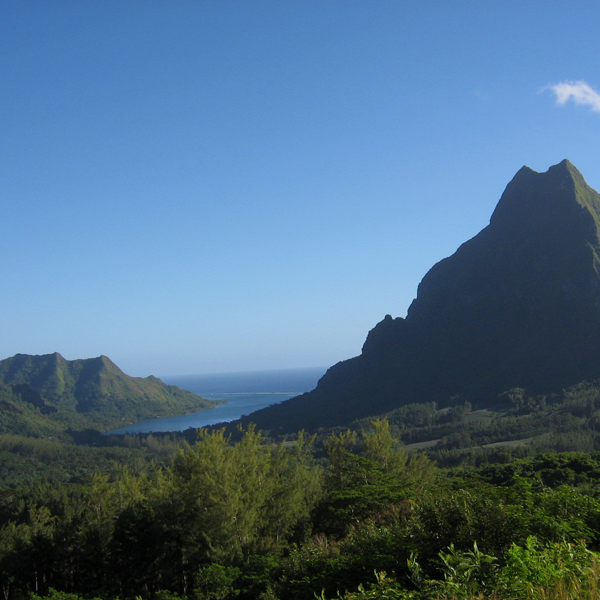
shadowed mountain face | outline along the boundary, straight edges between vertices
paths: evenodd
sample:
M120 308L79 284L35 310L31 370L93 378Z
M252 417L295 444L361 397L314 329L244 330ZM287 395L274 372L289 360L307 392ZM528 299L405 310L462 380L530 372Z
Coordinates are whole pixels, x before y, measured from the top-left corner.
M8 429L4 425L11 422L3 412L10 411L15 414L27 414L32 410L31 418L38 418L39 414L62 425L76 428L91 427L102 429L110 429L120 425L145 418L167 416L200 410L214 406L212 402L175 386L167 385L155 377L139 378L127 376L106 356L70 361L66 360L58 353L36 356L21 354L0 361L0 392L5 395L0 398L0 431Z
M405 319L386 316L367 336L361 355L331 367L312 392L251 415L259 427L282 431L346 424L353 419L386 412L407 403L436 401L442 404L468 400L478 406L493 403L498 394L513 387L523 387L532 393L550 392L583 380L600 378L600 195L589 187L575 167L565 160L542 174L523 166L506 188L486 228L426 273Z

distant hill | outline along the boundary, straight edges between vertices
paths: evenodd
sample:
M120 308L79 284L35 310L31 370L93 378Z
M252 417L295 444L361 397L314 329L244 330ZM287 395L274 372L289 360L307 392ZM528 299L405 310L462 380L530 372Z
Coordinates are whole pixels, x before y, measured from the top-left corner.
M169 416L202 410L214 406L212 402L172 385L166 385L156 377L139 378L126 375L106 356L69 361L57 353L46 355L36 356L21 354L0 361L0 433L46 434L69 428L77 429L90 428L106 431L124 424L146 418Z
M405 319L387 316L369 333L360 355L330 368L313 391L258 412L246 419L274 432L342 425L366 416L380 414L410 403L435 401L443 405L469 401L480 408L494 403L500 393L517 386L531 393L552 392L600 375L600 195L588 186L576 168L566 160L541 174L523 166L506 188L486 228L426 273Z

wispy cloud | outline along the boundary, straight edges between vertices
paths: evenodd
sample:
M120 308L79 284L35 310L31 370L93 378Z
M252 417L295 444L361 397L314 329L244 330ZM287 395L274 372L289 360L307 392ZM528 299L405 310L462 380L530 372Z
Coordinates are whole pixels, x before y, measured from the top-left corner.
M571 99L575 104L589 107L593 111L600 112L600 94L584 81L580 81L566 81L553 85L549 85L546 89L550 89L555 96L558 105L564 105Z

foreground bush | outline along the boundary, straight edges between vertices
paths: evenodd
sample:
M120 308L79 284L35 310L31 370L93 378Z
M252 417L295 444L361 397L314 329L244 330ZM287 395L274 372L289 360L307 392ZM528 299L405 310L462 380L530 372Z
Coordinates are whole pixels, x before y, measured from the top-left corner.
M414 557L407 564L411 580L416 589L408 590L384 572L375 573L375 582L359 586L358 592L348 592L337 597L346 600L576 600L598 600L600 596L600 556L588 550L583 542L577 543L559 542L541 545L534 537L529 537L525 546L513 544L502 567L498 566L497 558L480 552L475 543L472 551L456 551L453 547L439 554L443 578L435 580L423 580L421 567ZM327 600L324 592L316 598L320 600Z

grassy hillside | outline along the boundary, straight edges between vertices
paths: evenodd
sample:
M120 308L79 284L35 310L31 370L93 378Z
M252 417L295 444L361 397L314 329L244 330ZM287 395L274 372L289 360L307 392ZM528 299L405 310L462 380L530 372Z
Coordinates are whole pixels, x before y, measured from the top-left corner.
M69 428L74 429L92 428L104 431L132 422L147 418L169 416L199 411L214 406L212 402L174 386L166 385L156 377L139 378L128 376L106 357L69 361L57 353L48 355L36 356L20 354L0 361L0 433L13 433L27 435L51 435Z
M453 406L439 405L434 402L409 404L381 415L375 415L354 421L347 427L323 428L317 433L317 446L331 435L350 430L358 433L368 430L373 419L382 418L389 422L394 436L402 443L407 452L424 452L441 467L450 467L502 462L517 458L531 457L544 452L596 452L600 450L600 381L581 383L549 395L529 395L524 389L514 388L499 395L489 408L478 409L459 398L453 398Z

